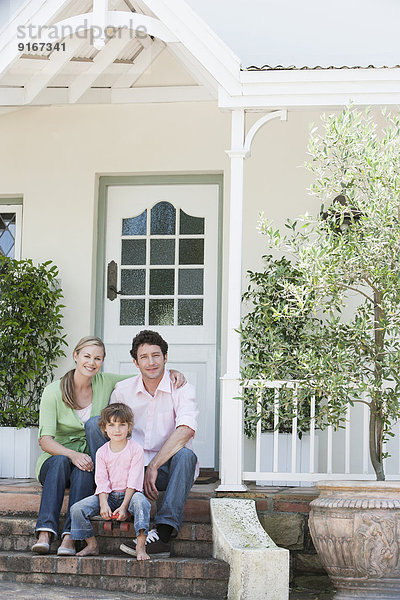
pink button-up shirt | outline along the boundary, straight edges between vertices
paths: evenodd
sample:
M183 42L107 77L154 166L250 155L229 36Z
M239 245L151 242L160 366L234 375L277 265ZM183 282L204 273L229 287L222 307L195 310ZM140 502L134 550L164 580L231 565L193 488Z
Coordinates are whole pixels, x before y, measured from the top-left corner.
M127 404L131 409L134 415L134 425L131 437L144 448L144 464L148 465L176 428L181 425L185 425L196 431L197 426L198 408L196 400L194 387L188 383L178 389L174 388L169 376L169 371L165 370L163 377L159 384L154 396L148 393L144 386L141 374L136 377L127 379L117 383L111 396L110 403L121 402ZM192 450L192 439L185 445ZM197 465L196 478L199 470Z
M128 439L127 444L123 450L119 452L112 452L110 446L109 442L100 447L96 454L96 467L95 472L96 490L95 494L106 493L113 491L125 492L128 487L137 491L143 491L144 467L144 459L143 448L137 443L131 439Z

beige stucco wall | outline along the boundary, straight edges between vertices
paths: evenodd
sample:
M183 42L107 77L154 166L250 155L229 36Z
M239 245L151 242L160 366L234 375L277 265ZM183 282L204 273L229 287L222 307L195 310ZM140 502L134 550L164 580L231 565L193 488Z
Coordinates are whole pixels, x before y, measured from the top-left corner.
M59 266L66 307L64 324L71 346L80 337L93 331L95 282L97 185L99 175L162 173L224 172L225 177L223 291L223 341L227 298L226 278L229 202L229 159L225 153L230 143L230 114L221 112L214 103L181 103L175 104L44 107L29 107L0 117L0 196L20 194L23 198L23 239L22 256L41 261L51 259ZM315 202L308 198L306 190L310 180L308 173L301 167L306 157L306 146L310 124L318 120L318 113L302 112L289 112L287 122L273 121L260 130L253 143L253 151L245 166L244 269L259 267L265 250L262 236L256 233L257 216L261 209L278 224L287 216L294 216L307 210L315 210ZM66 358L60 365L60 372L71 364ZM249 118L249 126L259 115L251 114Z

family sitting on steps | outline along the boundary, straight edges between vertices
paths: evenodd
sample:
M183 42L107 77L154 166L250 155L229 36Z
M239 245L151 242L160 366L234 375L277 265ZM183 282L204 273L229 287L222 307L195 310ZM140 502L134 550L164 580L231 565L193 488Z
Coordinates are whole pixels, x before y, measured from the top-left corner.
M105 356L105 346L98 337L86 337L79 341L73 353L76 367L45 388L40 407L39 442L43 452L37 463L37 476L43 488L36 529L37 541L32 547L33 553L48 554L52 539L57 538L60 515L66 487L70 487L68 508L57 555L75 556L75 540L85 539L87 545L76 555L91 556L99 553L90 518L99 514L106 520L113 518L124 521L133 514L136 536L132 545L122 544L121 551L143 560L156 556L170 556L170 539L177 536L182 523L185 503L199 469L197 458L192 449L192 442L197 426L198 409L193 388L179 372L166 370L168 345L158 333L146 329L133 338L131 356L140 373L136 378L100 372ZM165 491L163 499L154 519L154 528L149 532L151 502L156 499L159 491ZM94 496L94 474L96 485Z

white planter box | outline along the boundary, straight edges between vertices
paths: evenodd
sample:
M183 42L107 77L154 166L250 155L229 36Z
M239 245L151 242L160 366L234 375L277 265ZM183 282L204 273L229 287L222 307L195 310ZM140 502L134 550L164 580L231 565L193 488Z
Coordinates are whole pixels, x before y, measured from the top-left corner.
M5 478L35 478L35 467L37 459L41 452L38 442L38 428L31 428L19 429L11 427L0 427L0 477Z

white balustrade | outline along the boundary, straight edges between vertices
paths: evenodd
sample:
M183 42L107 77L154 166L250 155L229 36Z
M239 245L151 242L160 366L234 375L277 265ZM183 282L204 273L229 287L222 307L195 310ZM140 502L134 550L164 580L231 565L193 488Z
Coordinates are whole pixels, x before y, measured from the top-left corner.
M338 429L331 425L322 430L316 428L316 405L315 396L310 397L310 425L308 431L298 437L298 404L299 390L305 385L300 382L288 381L249 380L244 382L243 388L253 389L257 399L257 414L256 435L254 440L244 439L245 450L243 476L243 481L255 481L259 484L286 485L311 485L318 480L361 479L376 479L369 457L369 407L364 403L355 403L353 407L348 407L342 426ZM395 437L388 440L385 445L385 449L390 455L385 461L386 479L398 479L400 472L400 424L395 424L394 429ZM293 394L291 434L279 432L279 413L280 393L282 389L288 390ZM274 389L274 397L270 407L273 429L267 433L263 431L262 417L265 410L262 406L263 392L267 389Z

